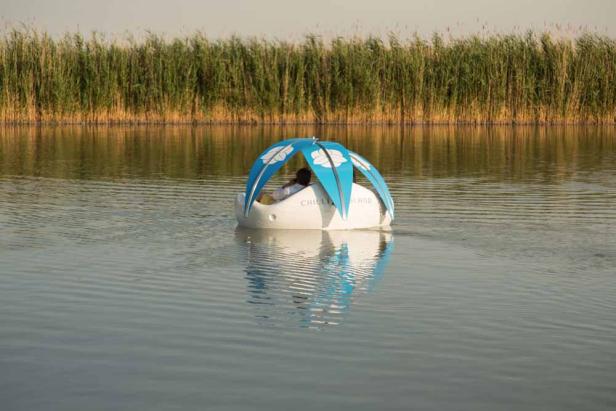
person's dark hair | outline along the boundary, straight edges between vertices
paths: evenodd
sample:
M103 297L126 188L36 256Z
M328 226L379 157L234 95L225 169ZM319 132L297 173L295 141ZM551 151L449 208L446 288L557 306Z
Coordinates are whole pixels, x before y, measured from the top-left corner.
M311 172L308 168L302 168L297 171L296 176L296 183L304 186L308 186L310 182L312 173Z

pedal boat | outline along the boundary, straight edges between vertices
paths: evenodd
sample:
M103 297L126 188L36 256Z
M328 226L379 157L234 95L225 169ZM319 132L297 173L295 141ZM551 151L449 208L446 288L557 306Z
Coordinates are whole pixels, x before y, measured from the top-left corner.
M394 204L388 188L382 176L366 159L335 142L322 142L313 137L284 140L268 148L255 162L250 172L245 192L237 195L235 201L235 214L240 227L259 229L307 229L330 230L367 229L387 229L394 219ZM282 201L267 205L256 200L267 180L298 152L303 154L317 181ZM374 191L353 182L353 173L359 170L374 187Z

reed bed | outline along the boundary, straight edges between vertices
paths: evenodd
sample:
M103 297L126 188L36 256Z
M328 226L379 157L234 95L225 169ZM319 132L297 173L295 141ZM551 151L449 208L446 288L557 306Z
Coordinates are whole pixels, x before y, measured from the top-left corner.
M436 34L430 41L418 37L402 40L392 35L386 40L378 38L337 38L326 42L318 36L308 36L301 42L270 41L262 39L233 37L213 41L200 34L170 40L151 34L142 40L108 40L98 35L68 34L59 39L26 28L0 34L0 122L25 122L112 123L135 122L292 123L616 123L616 40L604 36L584 34L574 39L555 38L547 34L474 36L447 40Z

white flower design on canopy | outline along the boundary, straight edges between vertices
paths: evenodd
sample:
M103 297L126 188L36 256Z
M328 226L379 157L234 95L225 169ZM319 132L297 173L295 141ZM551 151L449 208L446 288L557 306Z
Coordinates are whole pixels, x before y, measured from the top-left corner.
M260 157L264 164L273 164L282 161L284 161L287 156L293 151L293 145L288 145L281 147L280 146L272 148Z
M332 166L326 154L323 149L319 149L312 152L311 154L314 164L319 165L325 168L331 168ZM347 161L341 152L337 150L327 150L327 152L331 158L331 160L336 168L341 164Z

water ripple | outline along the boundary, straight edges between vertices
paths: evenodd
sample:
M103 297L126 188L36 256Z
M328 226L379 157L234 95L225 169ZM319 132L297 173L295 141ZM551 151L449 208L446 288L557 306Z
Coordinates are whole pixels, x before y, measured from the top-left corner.
M599 131L506 132L485 137L483 130L450 135L448 129L403 134L357 129L357 135L333 128L330 135L365 155L383 171L396 202L396 220L393 233L373 231L341 232L256 231L236 229L232 206L235 193L243 189L247 170L256 153L275 138L265 134L210 134L206 131L140 140L140 132L121 129L114 136L95 133L89 139L76 132L48 139L26 133L0 135L0 370L0 398L4 409L91 409L255 408L394 409L484 408L611 409L614 405L616 302L616 137ZM293 164L270 184L280 184L297 164ZM94 150L100 144L116 151Z

